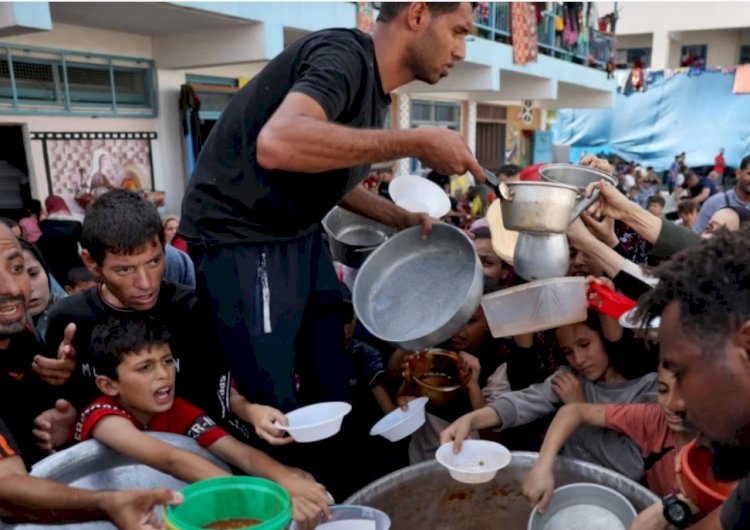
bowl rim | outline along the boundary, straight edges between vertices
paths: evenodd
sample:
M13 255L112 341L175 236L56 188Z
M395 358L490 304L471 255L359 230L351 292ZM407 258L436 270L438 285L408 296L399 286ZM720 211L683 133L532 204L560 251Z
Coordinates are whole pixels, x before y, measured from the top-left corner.
M558 492L570 489L585 487L586 488L602 490L606 491L610 494L622 501L632 514L634 518L638 515L638 512L627 497L613 488L596 483L582 482L575 482L556 487L553 491L550 503ZM538 511L538 503L532 509L528 522L527 530L533 530L533 525L536 520L550 513L550 504L543 514Z
M437 392L453 392L465 386L470 381L470 373L464 377L465 381L461 381L457 384L446 386L439 386L431 385L422 381L419 376L411 375L411 376L420 387ZM459 353L453 350L449 350L444 348L433 347L435 348L427 348L414 353L410 358L408 362L410 362L413 357L423 355L436 354L440 356L446 356L459 363L465 364ZM459 366L459 376L461 371Z
M370 430L370 436L377 436L382 435L397 428L406 422L412 419L423 410L424 410L429 400L429 398L425 396L420 396L413 400L409 401L407 411L403 411L399 408L397 408L385 415L376 422ZM391 415L398 412L400 410L403 414L402 418L396 423L384 430L381 424ZM376 433L376 429L380 424L380 431ZM412 410L412 404L416 405Z
M691 440L688 444L685 445L681 451L680 457L681 465L681 474L685 475L691 485L714 500L721 502L725 502L729 495L725 496L712 489L700 479L698 477L693 471L688 464L688 456L690 451L697 450L702 450L711 451L708 448L696 445L695 440Z
M322 402L309 405L296 409L288 414L310 408L316 407L322 405L338 404L347 405L342 408L346 410L324 421L313 424L298 426L286 426L279 423L278 421L274 422L274 426L280 429L292 432L296 430L301 430L319 427L333 423L341 419L345 416L350 413L352 409L352 405L346 402L340 401L331 401L327 402Z
M488 440L476 439L465 439L461 445L478 445L495 448L500 448L499 452L507 456L507 462L497 466L489 466L480 471L475 471L464 468L457 468L446 461L444 455L446 454L453 454L452 449L453 441L441 445L435 452L435 459L444 467L450 471L454 471L461 474L466 474L476 476L485 475L491 473L496 473L500 470L506 467L511 463L513 456L509 449L502 444Z

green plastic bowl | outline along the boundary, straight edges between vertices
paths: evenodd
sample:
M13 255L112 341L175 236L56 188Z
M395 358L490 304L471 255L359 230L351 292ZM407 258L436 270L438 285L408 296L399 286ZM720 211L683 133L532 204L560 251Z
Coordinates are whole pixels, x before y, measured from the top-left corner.
M271 481L255 477L237 476L225 476L200 481L181 489L185 499L180 505L167 507L163 516L168 530L202 530L209 524L224 520L242 518L257 519L263 523L248 528L255 530L283 530L288 526L292 518L292 505L290 496L282 487Z

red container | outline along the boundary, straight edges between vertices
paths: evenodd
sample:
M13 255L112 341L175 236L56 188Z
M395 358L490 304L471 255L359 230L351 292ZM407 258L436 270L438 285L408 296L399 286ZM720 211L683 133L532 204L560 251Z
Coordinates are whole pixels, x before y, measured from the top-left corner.
M623 314L632 309L636 306L636 302L625 296L614 291L606 286L591 282L588 287L588 294L589 306L601 313L618 319Z
M692 441L681 450L681 480L686 496L704 512L710 512L722 504L736 486L736 482L720 482L714 477L711 467L712 454L709 448L694 445L696 441Z

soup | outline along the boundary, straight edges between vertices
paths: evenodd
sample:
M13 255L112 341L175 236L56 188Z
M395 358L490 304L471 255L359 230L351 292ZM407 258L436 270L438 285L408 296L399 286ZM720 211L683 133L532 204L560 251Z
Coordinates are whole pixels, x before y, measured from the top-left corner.
M223 530L240 529L252 527L262 524L264 522L258 519L246 518L234 518L230 519L220 520L204 525L203 529L214 529Z

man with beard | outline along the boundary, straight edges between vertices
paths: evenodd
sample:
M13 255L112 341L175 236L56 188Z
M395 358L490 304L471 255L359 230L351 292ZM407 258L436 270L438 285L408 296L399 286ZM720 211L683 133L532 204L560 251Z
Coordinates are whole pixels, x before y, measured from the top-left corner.
M705 201L701 207L696 221L693 227L693 231L699 234L702 233L714 213L723 208L732 206L746 208L750 209L750 155L743 158L736 173L736 186L722 193L718 193L713 195Z
M713 237L683 251L657 269L655 274L661 282L641 300L641 310L645 321L660 315L660 354L664 367L675 374L676 384L668 407L674 414L686 414L687 421L711 441L715 451L713 465L716 478L727 481L741 479L737 487L724 504L690 528L696 530L740 530L750 528L750 261L750 235L745 228L736 232L720 231ZM680 528L689 527L690 514L669 522ZM666 528L666 521L661 524L637 526L635 530Z
M21 248L16 238L7 226L0 224L0 517L21 521L55 523L88 521L109 518L123 530L143 530L154 529L161 525L151 523L151 509L158 504L178 502L178 497L168 490L105 492L96 492L72 488L46 480L29 476L24 460L29 464L35 461L35 445L31 431L35 414L44 406L46 390L50 387L38 379L31 369L33 355L38 351L38 345L29 327L26 309L30 288Z

